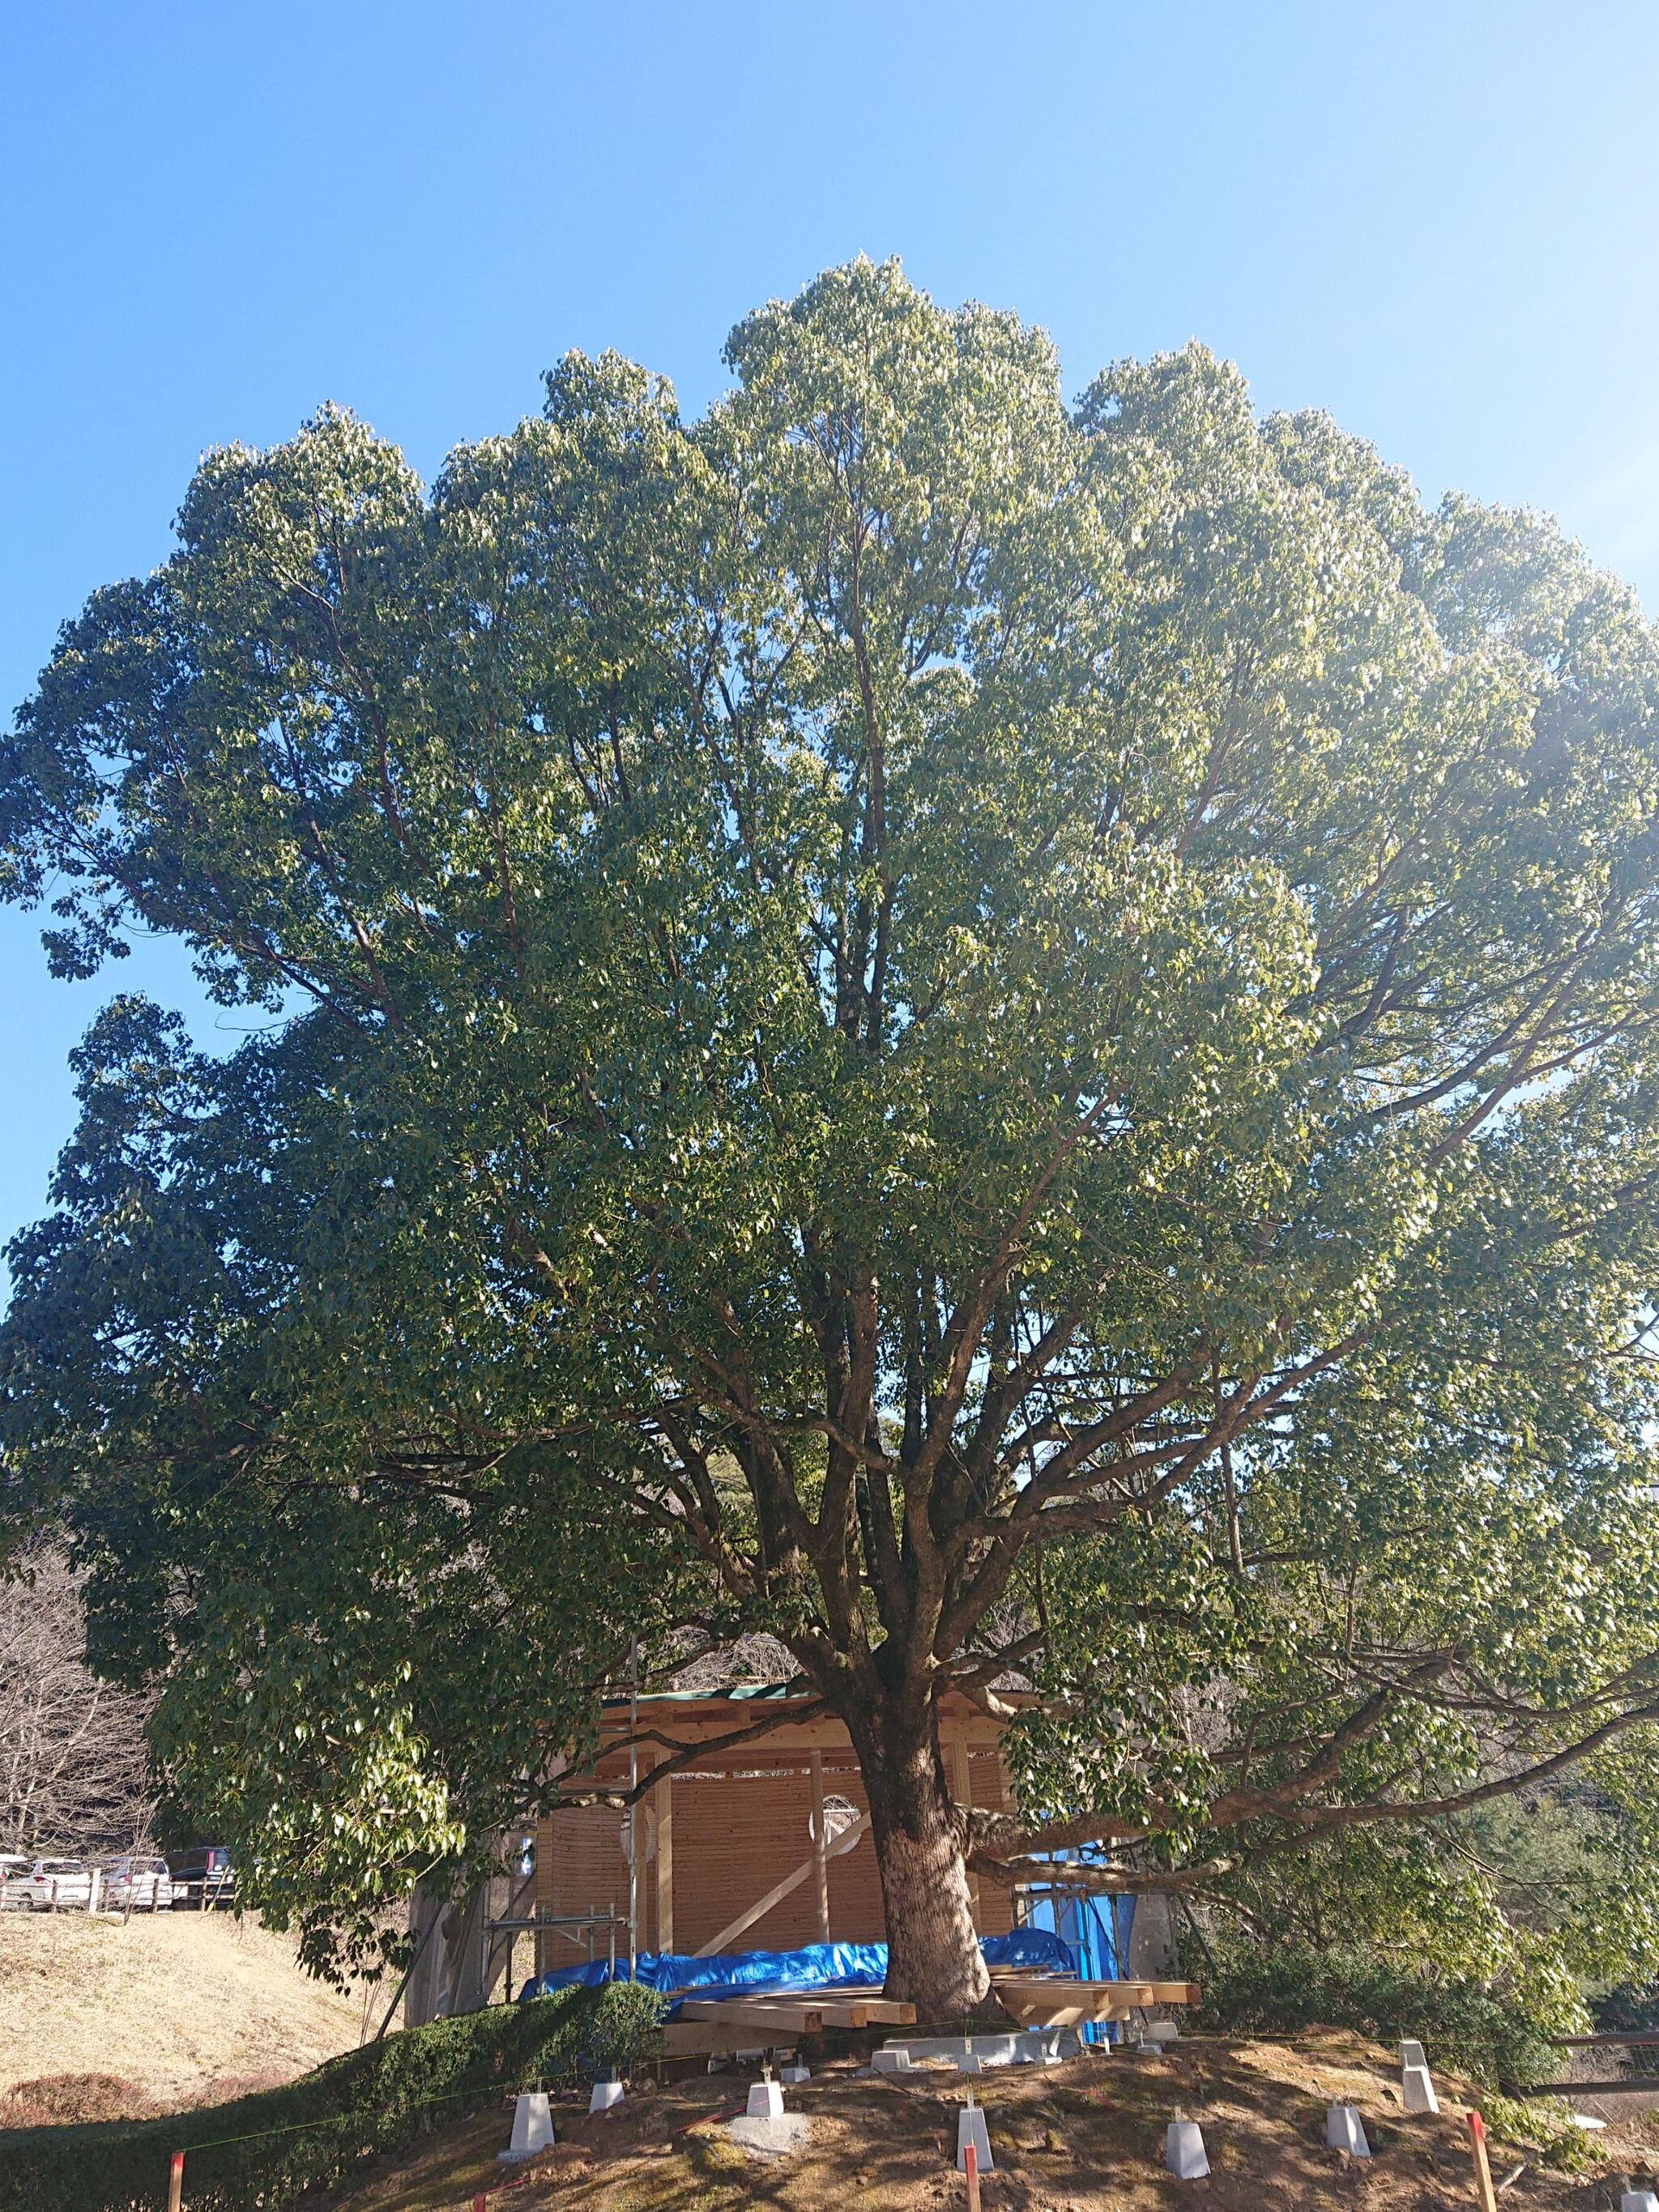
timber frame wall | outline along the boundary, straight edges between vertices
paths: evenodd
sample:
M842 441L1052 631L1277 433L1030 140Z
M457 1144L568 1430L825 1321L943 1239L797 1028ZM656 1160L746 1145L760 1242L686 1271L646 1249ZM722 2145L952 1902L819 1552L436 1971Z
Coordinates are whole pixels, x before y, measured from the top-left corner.
M715 1741L775 1714L781 1724L735 1747L711 1750L656 1783L639 1806L635 1824L641 1853L637 1935L641 1951L787 1949L822 1941L884 1941L886 1932L874 1851L866 1825L817 1850L814 1806L839 1796L864 1815L867 1803L848 1732L831 1717L787 1717L787 1708L809 1705L770 1687L713 1693L668 1693L639 1699L640 1772L686 1747ZM536 1907L549 1917L628 1910L630 1881L624 1839L630 1819L613 1807L562 1808L537 1826ZM1012 1804L994 1723L961 1697L947 1696L940 1709L940 1735L951 1792L957 1802L1000 1811ZM593 1779L625 1787L629 1770L627 1700L607 1705L605 1740ZM969 1880L980 1933L1005 1934L1013 1925L1011 1898L999 1887ZM537 1937L541 1970L554 1970L586 1958L586 1942L550 1931Z

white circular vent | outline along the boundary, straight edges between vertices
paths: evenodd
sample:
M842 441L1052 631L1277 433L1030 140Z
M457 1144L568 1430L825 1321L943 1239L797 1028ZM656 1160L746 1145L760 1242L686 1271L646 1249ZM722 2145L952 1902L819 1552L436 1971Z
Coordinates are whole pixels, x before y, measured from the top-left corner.
M640 1826L643 1864L653 1862L656 1856L655 1822L647 1812L641 1815ZM624 1865L631 1869L634 1858L634 1823L630 1814L623 1814L621 1822L621 1849Z
M827 1844L832 1847L861 1817L857 1807L842 1795L829 1795L823 1800ZM815 1843L817 1839L814 1818L809 1814L808 1826L809 1838Z

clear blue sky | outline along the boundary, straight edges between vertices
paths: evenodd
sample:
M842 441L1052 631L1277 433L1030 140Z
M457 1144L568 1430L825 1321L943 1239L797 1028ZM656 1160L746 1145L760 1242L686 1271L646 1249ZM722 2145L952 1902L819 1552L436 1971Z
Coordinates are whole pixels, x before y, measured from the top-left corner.
M196 6L13 3L1 25L0 714L25 696L62 620L94 586L156 563L198 452L218 441L278 441L327 397L352 404L430 475L452 442L504 427L538 404L538 373L570 346L619 348L672 376L691 409L718 388L721 338L742 312L853 253L896 254L936 297L1008 305L1054 332L1073 391L1108 359L1202 338L1243 365L1262 407L1322 404L1410 468L1429 497L1449 487L1547 507L1659 610L1659 15L1651 0L1296 5L986 0L248 0ZM136 981L197 1010L185 963L160 946L86 987L50 981L30 918L0 911L0 1236L37 1214L72 1111L64 1054L105 994Z

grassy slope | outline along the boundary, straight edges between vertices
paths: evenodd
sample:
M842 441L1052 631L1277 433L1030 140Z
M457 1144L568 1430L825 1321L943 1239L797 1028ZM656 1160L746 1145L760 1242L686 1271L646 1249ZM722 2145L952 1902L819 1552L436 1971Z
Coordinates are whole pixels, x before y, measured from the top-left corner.
M228 1914L170 1913L136 1915L128 1924L80 1913L50 1914L0 1914L0 2087L57 2074L94 2072L126 2077L161 2100L192 2098L211 2081L234 2077L297 2075L359 2040L362 2003L331 1992L298 1971L289 1941Z
M1388 2057L1349 2034L1313 2034L1291 2045L1192 2040L1161 2060L1086 2057L1045 2074L1025 2069L981 2076L975 2091L987 2109L997 2172L984 2188L986 2212L1146 2212L1202 2198L1213 2212L1303 2212L1364 2200L1364 2212L1466 2212L1473 2194L1462 2104L1444 2079L1439 2118L1406 2118ZM762 2198L775 2212L960 2212L963 2189L952 2169L960 2084L942 2072L903 2083L826 2069L787 2102L816 2122L809 2148L788 2160L746 2158L718 2124L742 2104L743 2077L699 2079L635 2094L617 2113L588 2121L574 2108L561 2117L559 2148L522 2169L501 2169L494 2155L507 2141L507 2110L437 2131L418 2151L385 2163L337 2212L443 2212L514 2180L505 2212L739 2212ZM1659 2152L1659 2116L1626 2111L1598 2142L1595 2173L1553 2172L1522 2148L1496 2145L1496 2179L1525 2155L1529 2169L1501 2201L1509 2212L1585 2212L1609 2203L1609 2177L1649 2173ZM1164 2123L1177 2112L1202 2120L1213 2174L1196 2195L1161 2172ZM1324 2148L1325 2105L1342 2095L1359 2103L1376 2155L1352 2166Z

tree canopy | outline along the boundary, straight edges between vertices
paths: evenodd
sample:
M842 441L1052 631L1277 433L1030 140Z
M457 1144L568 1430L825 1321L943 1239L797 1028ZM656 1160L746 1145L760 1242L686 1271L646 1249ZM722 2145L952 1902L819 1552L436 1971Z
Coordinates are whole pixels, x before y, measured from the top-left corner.
M1049 341L1005 313L939 310L892 266L854 263L737 327L729 394L687 422L665 382L611 354L552 371L542 416L453 453L428 495L394 447L332 407L280 447L204 459L161 569L94 596L0 753L0 889L51 907L52 962L86 975L142 927L183 936L214 999L261 1016L226 1057L142 999L117 999L79 1051L82 1115L42 1223L17 1239L1 1369L9 1520L68 1528L88 1567L100 1660L162 1684L156 1741L201 1814L239 1835L256 1894L323 1925L573 1786L631 1636L651 1668L763 1629L852 1733L869 1787L900 1988L955 2002L982 1992L963 1866L1012 1880L1054 1848L1087 1845L1091 1882L1237 1903L1321 1852L1400 1869L1402 1838L1583 1761L1612 1793L1650 1773L1659 1704L1651 1280L1659 1153L1659 646L1632 598L1540 518L1452 498L1425 512L1406 477L1320 414L1257 418L1239 374L1200 348L1107 369L1068 411ZM968 1821L945 1795L933 1715L949 1688L1004 1717L1019 1814Z

